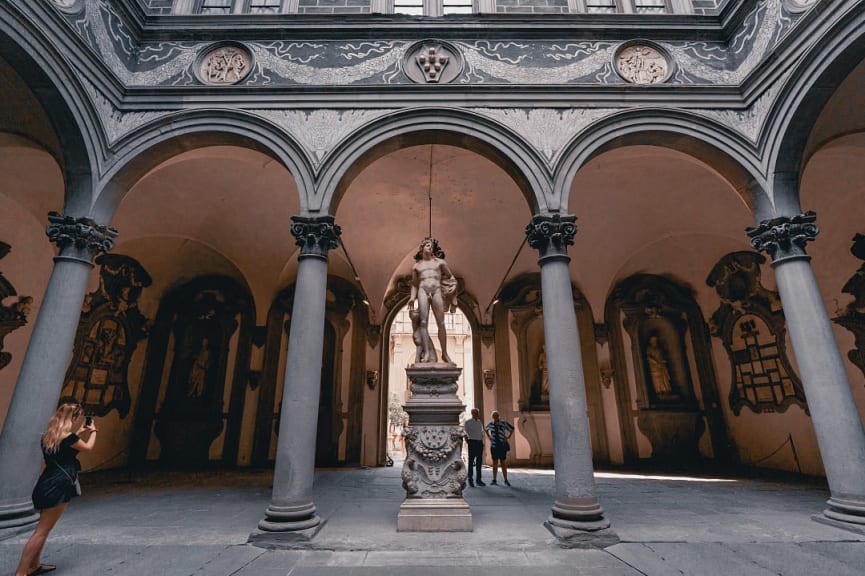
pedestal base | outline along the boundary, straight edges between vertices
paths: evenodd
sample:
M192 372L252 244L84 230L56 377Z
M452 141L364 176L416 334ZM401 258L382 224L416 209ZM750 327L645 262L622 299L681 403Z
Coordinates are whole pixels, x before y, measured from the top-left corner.
M842 519L836 514L829 510L825 510L823 514L818 514L811 517L813 521L845 530L854 533L865 535L865 524L861 523L862 518L858 516L859 522L853 522Z
M472 517L468 503L462 498L424 498L408 498L401 505L397 520L397 531L432 532L469 532L473 530Z
M604 548L621 542L618 536L610 527L610 522L605 519L595 521L581 522L568 521L550 516L543 525L558 539L561 548Z

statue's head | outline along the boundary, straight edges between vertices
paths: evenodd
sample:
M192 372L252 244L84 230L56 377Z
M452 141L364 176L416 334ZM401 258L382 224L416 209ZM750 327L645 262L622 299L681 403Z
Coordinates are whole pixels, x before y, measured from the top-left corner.
M428 249L431 256L441 259L445 259L445 255L440 247L438 241L431 237L426 237L421 242L414 258L417 261L423 259L425 249Z

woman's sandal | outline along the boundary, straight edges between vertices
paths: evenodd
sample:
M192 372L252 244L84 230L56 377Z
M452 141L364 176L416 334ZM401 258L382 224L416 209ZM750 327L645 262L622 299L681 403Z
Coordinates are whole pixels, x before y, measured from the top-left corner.
M28 576L35 576L46 573L51 572L57 569L57 565L44 564L40 564L34 571L30 572Z

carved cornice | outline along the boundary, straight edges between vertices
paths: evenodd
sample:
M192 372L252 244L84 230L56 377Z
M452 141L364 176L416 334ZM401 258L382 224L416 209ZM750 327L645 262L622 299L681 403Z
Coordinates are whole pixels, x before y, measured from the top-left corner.
M526 228L527 241L530 247L537 249L540 253L540 260L555 257L562 257L567 258L567 246L572 245L577 229L575 215L566 215L554 214L550 216L544 215L535 215Z
M795 258L810 258L805 251L805 243L814 240L819 232L819 228L816 224L816 212L809 211L792 217L780 217L763 221L756 227L750 227L745 230L751 239L751 244L754 249L767 252L773 258L773 264L783 260Z
M292 216L291 234L295 236L297 245L301 247L301 252L299 258L312 257L327 259L328 250L338 247L340 242L341 228L335 224L333 216L312 217Z
M79 252L83 252L82 256L90 260L98 254L112 250L114 243L114 239L119 232L111 227L100 225L90 218L65 216L55 212L50 212L48 217L49 223L46 233L50 241L58 246L62 252L68 248L73 248Z

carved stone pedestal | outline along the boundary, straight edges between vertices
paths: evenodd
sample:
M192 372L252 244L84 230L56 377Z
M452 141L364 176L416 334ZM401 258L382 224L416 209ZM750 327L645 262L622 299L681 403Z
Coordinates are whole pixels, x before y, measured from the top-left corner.
M411 396L404 408L409 415L409 425L404 431L407 455L402 472L403 486L407 494L398 514L397 530L439 532L472 531L472 518L469 506L463 497L467 471L461 457L465 431L459 422L459 415L465 408L456 395L461 369L449 364L415 364L406 369L411 385Z

